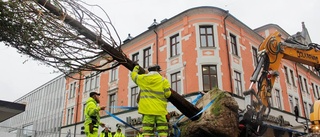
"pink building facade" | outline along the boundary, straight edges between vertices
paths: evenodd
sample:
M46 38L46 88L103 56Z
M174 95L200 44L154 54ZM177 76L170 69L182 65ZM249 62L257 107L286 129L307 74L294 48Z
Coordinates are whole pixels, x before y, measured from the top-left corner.
M131 60L136 61L144 68L154 64L159 64L163 71L160 73L169 80L172 88L182 95L189 101L195 98L190 96L200 91L207 91L214 88L218 88L232 93L237 101L241 109L244 109L244 98L242 92L249 88L250 82L250 78L257 62L258 47L265 37L276 31L280 32L284 38L289 37L288 33L276 24L269 24L253 30L225 10L214 7L199 7L187 10L169 19L166 19L149 27L146 31L131 39L127 39L122 46L122 50ZM101 106L107 106L107 111L113 113L124 120L138 118L140 117L136 110L125 110L116 108L115 106L137 106L136 99L139 89L130 78L130 71L123 66L119 66L112 70L104 72L84 80L78 80L67 77L66 84L66 95L62 132L69 131L83 137L81 134L84 118L83 113L86 101L90 92L94 91L101 93ZM283 60L279 69L280 75L276 80L272 94L271 104L272 106L271 115L275 117L283 115L287 121L297 129L301 130L302 126L294 120L293 106L298 106L302 117L307 116L312 103L319 97L319 92L320 84L319 73L315 71L313 67L306 66L292 61ZM122 125L113 118L102 112L102 121L106 123L114 132L117 127L123 128L123 132L128 137L134 136L135 132L131 129ZM307 43L310 39L307 30L303 24L302 31L294 35L302 36ZM72 76L84 78L96 74L93 72L84 72ZM180 113L177 109L169 106L170 112L175 112ZM102 59L98 59L93 62L100 63L106 62ZM133 126L140 127L142 123L136 122Z

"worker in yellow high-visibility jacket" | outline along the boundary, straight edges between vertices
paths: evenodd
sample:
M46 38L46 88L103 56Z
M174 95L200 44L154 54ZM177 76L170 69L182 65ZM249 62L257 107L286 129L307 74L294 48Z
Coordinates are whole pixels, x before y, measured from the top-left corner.
M100 103L100 99L99 98L100 94L95 92L92 92L88 95L90 96L86 102L85 113L85 120L84 124L86 137L96 137L98 136L98 132L99 124L101 127L105 127L105 124L101 122L100 121L100 116L99 111L103 110L107 107L98 107L100 106L96 105Z
M112 137L112 134L108 127L104 127L106 128L101 132L100 137Z
M138 105L138 113L143 115L142 121L143 127L143 137L149 137L154 135L154 126L156 123L156 129L160 137L167 137L168 133L168 124L166 119L167 109L167 98L171 96L170 85L168 81L158 73L162 70L158 64L148 68L149 74L138 74L139 70L139 65L136 65L131 73L131 77L134 82L138 85L140 89L140 93Z
M136 137L143 137L143 132L142 128L140 128L138 134L137 133Z

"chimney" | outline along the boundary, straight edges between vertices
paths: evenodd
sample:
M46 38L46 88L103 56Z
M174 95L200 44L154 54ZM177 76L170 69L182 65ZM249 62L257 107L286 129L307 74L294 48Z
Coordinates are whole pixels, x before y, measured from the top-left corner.
M134 38L132 37L131 37L130 33L129 33L127 38L123 41L124 44L128 42L132 39Z
M154 19L154 21L148 28L149 30L152 29L156 28L158 24L156 21L156 19Z

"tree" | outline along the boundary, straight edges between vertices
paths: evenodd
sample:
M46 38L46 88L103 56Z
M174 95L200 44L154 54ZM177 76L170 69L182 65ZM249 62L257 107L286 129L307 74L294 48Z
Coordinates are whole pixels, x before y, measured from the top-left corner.
M121 64L131 71L137 64L128 59L121 49L121 41L107 14L103 9L96 5L89 5L79 0L12 0L6 1L0 0L0 40L7 45L17 49L20 53L31 57L57 69L67 75L84 71L96 71L100 72L108 70ZM184 114L190 118L196 115L200 110L195 107L172 89L172 93L168 100L180 110ZM85 6L91 6L98 7L106 15L107 19L106 21L87 10ZM106 67L109 62L117 61L119 64L112 67ZM94 59L102 58L106 60L105 63L95 63ZM139 73L146 73L141 66ZM198 115L192 119L195 120L201 117Z
M48 65L53 67L66 74L70 74L74 72L85 71L97 71L101 72L111 69L106 67L106 64L112 62L114 58L120 63L126 63L127 61L126 55L122 53L120 45L121 43L120 39L107 14L100 8L106 16L108 20L104 20L87 10L84 6L90 6L82 1L82 5L73 0L62 1L54 0L49 1L45 0L31 1L33 0L13 0L5 2L1 0L0 3L0 41L4 42L6 46L10 46L17 49L19 53L23 54L40 61ZM105 58L107 62L100 64L92 61L98 58ZM105 47L114 49L112 50L106 50ZM63 23L67 21L72 24ZM100 7L95 5L89 5L91 6ZM116 40L113 36L116 36Z

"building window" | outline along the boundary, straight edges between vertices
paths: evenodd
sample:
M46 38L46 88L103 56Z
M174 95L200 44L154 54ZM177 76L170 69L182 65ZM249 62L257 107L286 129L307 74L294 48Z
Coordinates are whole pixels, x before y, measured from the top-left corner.
M131 107L136 107L137 105L137 99L139 91L138 92L138 87L136 86L137 87L132 87L131 90Z
M310 94L308 88L308 84L306 78L304 78L305 89L308 94Z
M304 106L305 116L308 117L309 117L308 114L308 108L306 107L308 107L306 102L304 102Z
M180 50L180 43L179 34L177 34L171 37L170 38L170 57L172 57L178 55Z
M296 105L299 111L299 102L298 98L295 98L295 107ZM300 115L300 112L299 113Z
M70 123L71 125L73 122L74 109L75 108L71 108Z
M97 74L96 73L95 80L94 88L98 88L100 84L100 76L101 75Z
M309 104L308 115L308 119L309 117L311 112L312 106L313 105Z
M143 56L143 67L146 68L150 66L151 56L151 47L144 49Z
M302 81L302 78L299 74L298 78L300 86L300 89L304 92L305 92Z
M139 55L139 52L132 55L132 61L135 62L139 62L139 57L138 59Z
M315 85L315 86L317 97L320 98L319 93L318 85ZM318 99L318 100L319 100L320 99Z
M180 71L172 74L171 75L171 88L179 94L183 93L181 91L181 75Z
M200 26L200 47L215 47L214 42L213 27L214 26L210 25L208 26Z
M286 82L290 84L288 73L288 68L285 66L284 65L284 70L285 74Z
M273 96L271 95L268 100L269 100L269 104L271 108L272 107L274 106L273 103Z
M232 34L230 34L230 40L232 52L233 55L239 56L238 51L237 45L236 36Z
M313 83L311 83L312 89L313 95L314 93L314 97L317 101L318 96L317 98L315 87L315 84Z
M116 99L115 101L116 97L116 94L114 93L115 94L110 94L109 97L109 112L111 113L115 113Z
M69 121L70 117L69 119L70 115L70 109L68 109L67 116L66 126L67 125L69 125Z
M237 95L242 96L243 96L242 91L242 86L241 73L240 73L236 71L234 71L235 77L235 87Z
M291 80L294 87L296 87L294 76L293 70L290 69Z
M258 64L258 53L257 48L253 47L252 48L253 57L254 65L255 66L259 65Z
M281 109L281 100L280 91L277 89L275 89L276 93L276 100L277 106L276 107L280 109Z
M84 122L85 118L85 110L86 104L83 104L82 115L82 119Z
M70 88L69 95L69 99L76 97L75 96L76 86L76 82L72 82L70 85L69 90Z
M117 72L117 67L115 67L114 66L117 64L114 64L116 63L112 64L112 68L113 67L115 68L113 68L111 70L111 76L110 81L112 82L117 80L117 76L116 78Z
M100 79L99 74L93 73L89 74L91 75L86 76L85 81L85 92L87 92L94 89L98 88L100 83L99 82Z
M289 95L289 99L290 107L291 110L290 110L293 114L294 112L294 107L293 96L291 95Z
M202 71L203 85L203 89L204 91L208 91L214 88L214 87L218 87L218 83L217 74L216 65L203 65L202 67Z

